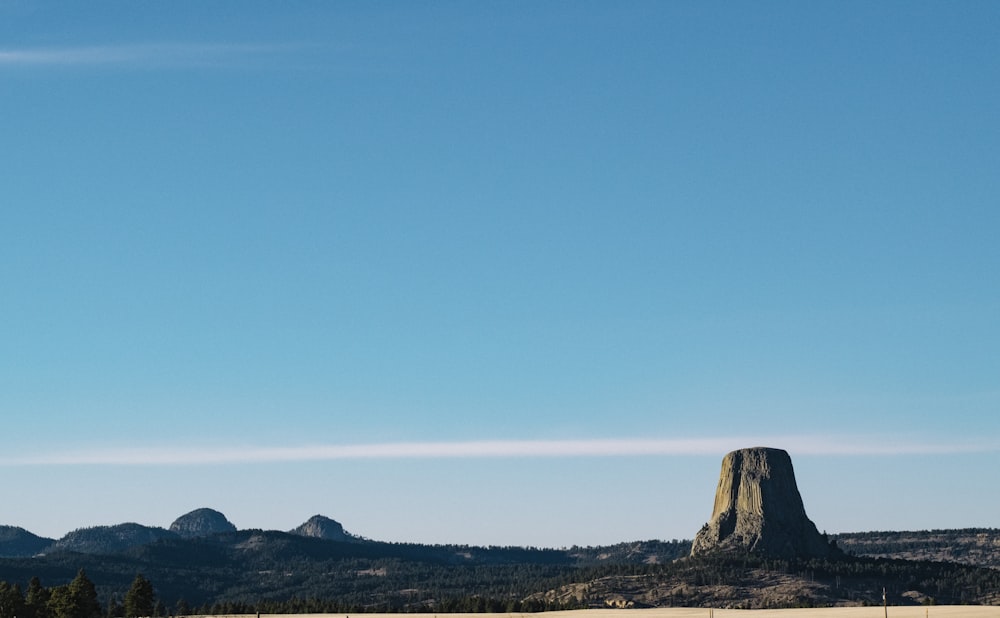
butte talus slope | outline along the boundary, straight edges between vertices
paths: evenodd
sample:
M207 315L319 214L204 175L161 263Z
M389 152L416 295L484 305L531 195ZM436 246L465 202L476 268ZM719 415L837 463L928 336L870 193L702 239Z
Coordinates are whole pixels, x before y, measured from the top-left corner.
M841 553L829 544L806 514L796 483L791 459L786 451L774 448L754 447L731 452L724 457L711 520L696 534L691 551L691 556L715 553L749 553L780 558L832 557Z

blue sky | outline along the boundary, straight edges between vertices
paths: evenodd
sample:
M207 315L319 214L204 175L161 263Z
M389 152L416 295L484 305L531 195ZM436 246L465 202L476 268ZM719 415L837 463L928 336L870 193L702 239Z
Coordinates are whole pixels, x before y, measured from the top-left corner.
M131 521L164 526L194 507L217 507L240 527L289 529L319 512L357 534L384 540L548 546L691 537L709 516L721 457L732 448L762 444L790 451L811 519L828 532L1000 525L1000 495L991 491L1000 462L1000 10L996 3L376 2L60 3L0 1L0 393L4 435L0 466L10 496L0 522L56 537L74 528Z

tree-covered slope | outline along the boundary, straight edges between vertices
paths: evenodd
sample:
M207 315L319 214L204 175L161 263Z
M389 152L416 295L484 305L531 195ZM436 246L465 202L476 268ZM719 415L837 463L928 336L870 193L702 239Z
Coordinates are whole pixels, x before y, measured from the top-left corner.
M990 528L969 528L963 529L911 531L882 531L838 534L834 537L841 549L852 555L917 560L941 561L1000 568L1000 529Z
M544 549L333 541L274 531L247 530L191 539L167 538L112 554L60 552L33 558L0 559L0 580L24 585L35 575L47 586L65 585L84 567L103 600L123 597L138 572L154 584L157 596L170 608L181 605L228 613L248 611L414 611L530 610L557 607L654 606L767 607L876 603L884 586L893 603L1000 603L1000 570L957 564L846 557L840 560L777 561L748 556L725 556L673 559L690 547L686 542L638 542L598 548Z
M18 526L0 526L0 556L8 556L15 557L32 556L41 552L53 543L53 539L40 537Z

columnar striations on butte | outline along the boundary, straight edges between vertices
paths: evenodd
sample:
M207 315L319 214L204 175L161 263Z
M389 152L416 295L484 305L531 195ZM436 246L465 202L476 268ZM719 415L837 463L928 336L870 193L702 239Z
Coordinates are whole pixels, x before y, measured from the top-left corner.
M724 457L711 520L695 535L691 556L713 553L747 553L782 558L832 557L841 553L829 544L806 514L796 483L791 459L786 451L774 448L756 447L733 451Z

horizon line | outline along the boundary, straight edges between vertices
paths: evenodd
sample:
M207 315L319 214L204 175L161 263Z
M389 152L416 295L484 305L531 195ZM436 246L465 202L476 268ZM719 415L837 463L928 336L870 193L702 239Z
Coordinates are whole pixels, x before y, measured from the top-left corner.
M721 456L731 451L749 447L775 444L797 456L886 456L964 454L1000 451L1000 445L980 442L949 443L860 441L844 436L797 436L738 436L715 438L642 439L638 438L555 440L488 440L399 442L356 444L310 444L290 446L170 446L89 448L84 450L0 457L0 467L83 465L138 466L234 465L307 462L365 459L409 459L532 458L657 456Z

